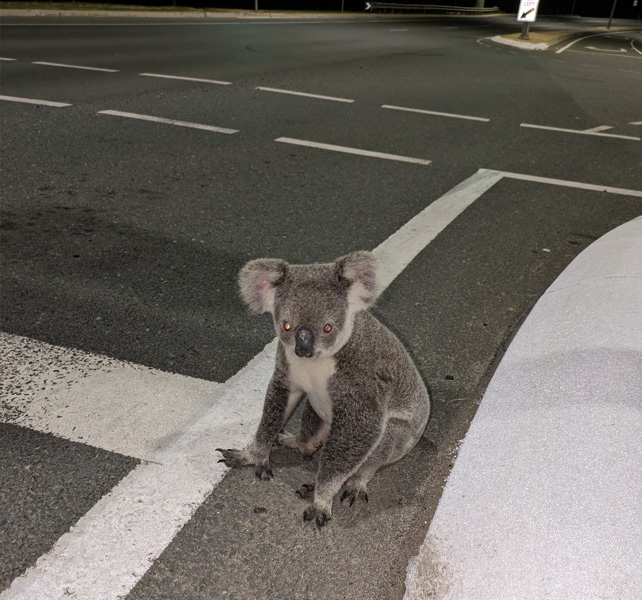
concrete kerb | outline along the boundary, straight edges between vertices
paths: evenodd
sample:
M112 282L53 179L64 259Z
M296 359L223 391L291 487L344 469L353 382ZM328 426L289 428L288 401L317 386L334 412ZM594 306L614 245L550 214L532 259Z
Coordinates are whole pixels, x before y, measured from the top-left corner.
M642 216L614 229L583 251L544 293L520 329L496 371L465 438L418 557L409 564L405 600L495 600L503 598L566 600L571 597L586 600L638 600L642 582L642 482L639 469L642 462L642 281Z
M610 30L605 27L589 28L579 30L553 30L529 31L529 41L520 39L520 33L496 36L487 39L495 43L515 47L524 50L546 50L563 42L571 41L574 39L580 39L584 37L602 33L633 31L640 31L642 28L620 27L612 27Z
M380 13L328 12L324 13L306 12L293 12L259 11L247 10L243 11L209 10L178 11L114 10L85 10L63 9L0 9L0 17L70 17L109 18L155 18L164 19L168 18L183 19L284 19L323 19L327 20L336 19L391 19L408 20L414 17L427 18L443 18L443 15L386 14ZM470 19L470 15L449 15L451 18ZM500 16L499 14L478 15L486 18Z

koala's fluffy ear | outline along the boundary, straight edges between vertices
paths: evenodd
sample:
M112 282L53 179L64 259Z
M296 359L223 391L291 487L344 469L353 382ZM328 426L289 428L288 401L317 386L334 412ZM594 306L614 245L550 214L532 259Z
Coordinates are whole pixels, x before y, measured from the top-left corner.
M241 296L253 313L258 314L267 312L274 313L276 287L282 283L287 276L288 265L285 261L278 259L257 259L247 263L241 270L239 274L239 287Z
M337 276L350 282L351 286L349 294L349 303L356 305L357 310L363 309L370 306L374 303L381 291L378 279L379 262L371 252L363 251L357 251L345 256L338 258L335 262Z

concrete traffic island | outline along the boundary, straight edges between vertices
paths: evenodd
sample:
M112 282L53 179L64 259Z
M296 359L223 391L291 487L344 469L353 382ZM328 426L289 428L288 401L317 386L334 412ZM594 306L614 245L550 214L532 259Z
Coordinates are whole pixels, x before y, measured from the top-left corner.
M408 567L406 600L440 599L519 600L638 600L642 586L642 284L642 216L606 234L579 255L542 296L509 347L490 384L465 439L418 557Z

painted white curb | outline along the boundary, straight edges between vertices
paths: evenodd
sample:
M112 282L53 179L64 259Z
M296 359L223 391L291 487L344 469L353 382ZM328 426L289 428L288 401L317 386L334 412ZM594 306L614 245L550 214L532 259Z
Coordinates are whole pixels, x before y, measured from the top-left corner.
M579 255L539 300L508 349L491 382L461 448L419 556L409 564L405 599L545 600L638 600L642 584L642 369L642 216L609 232Z
M543 43L538 43L536 44L529 42L514 40L500 36L495 36L490 38L490 41L500 44L506 45L519 48L525 50L546 50L553 44Z

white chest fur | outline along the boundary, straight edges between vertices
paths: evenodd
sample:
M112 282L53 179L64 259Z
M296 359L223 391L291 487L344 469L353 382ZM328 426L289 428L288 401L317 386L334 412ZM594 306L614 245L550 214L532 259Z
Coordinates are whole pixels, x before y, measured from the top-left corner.
M328 389L328 383L330 378L334 373L336 369L335 359L332 357L320 359L307 359L298 357L294 353L286 352L289 365L290 383L293 389L298 389L305 392L311 405L319 417L326 423L332 423L332 403Z

